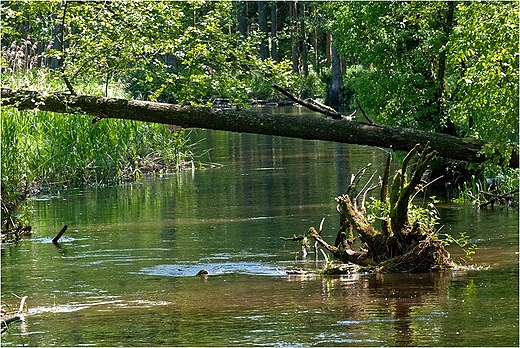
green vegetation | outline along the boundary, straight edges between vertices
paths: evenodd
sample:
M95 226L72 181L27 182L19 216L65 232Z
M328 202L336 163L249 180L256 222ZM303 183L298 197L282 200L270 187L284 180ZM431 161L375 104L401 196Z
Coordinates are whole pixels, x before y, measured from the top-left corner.
M453 135L474 137L496 143L493 148L485 149L489 153L511 154L512 149L518 149L519 81L519 15L517 2L461 2L443 1L439 2L369 2L365 3L347 2L333 6L337 14L337 19L332 25L340 53L346 60L348 66L360 65L364 67L347 80L348 85L366 110L382 123L449 133Z
M472 176L469 181L464 182L462 187L457 197L452 200L457 203L469 202L483 208L488 206L492 208L496 205L504 207L510 207L517 208L519 203L518 198L519 177L517 171L509 168L503 168L496 166L489 166L485 169L483 177Z
M193 155L190 150L185 130L174 131L163 125L111 119L102 120L93 125L90 118L80 115L57 114L48 112L38 112L18 111L12 108L1 108L2 198L2 233L11 230L13 238L28 231L23 227L28 223L27 208L24 204L28 195L43 190L54 192L68 188L94 184L118 183L137 179L150 172L161 173L193 165ZM96 94L104 87L91 82L81 87L85 92ZM52 84L55 91L67 87L45 81L35 81L35 83L45 82L47 89ZM110 85L110 90L115 94L124 95L118 86ZM26 75L24 80L19 82L32 84ZM53 75L47 72L39 76L46 77ZM13 78L11 85L17 85ZM45 88L42 84L37 88Z
M304 98L318 96L324 99L338 92L344 101L357 109L356 99L377 122L481 139L496 144L485 149L487 155L502 154L506 161L518 148L519 15L516 2L328 2L150 1L77 2L52 0L48 1L2 1L0 7L2 19L2 47L1 64L2 84L7 87L31 88L43 91L64 91L177 103L209 105L216 98L229 98L233 103L244 104L253 99L275 99L281 96L270 86L278 84ZM145 171L181 166L189 157L186 134L162 126L103 119L93 127L84 116L63 116L40 112L31 113L2 109L2 197L23 197L36 186L68 187L96 183L117 182L138 177ZM518 188L518 171L502 170L511 191ZM492 164L486 163L475 181L481 183ZM4 212L13 208L3 200Z
M309 235L322 247L343 263L362 267L353 269L349 266L328 264L323 272L327 274L332 274L365 271L390 272L423 272L466 267L454 263L446 247L455 244L464 250L467 258L471 258L478 246L469 242L468 236L464 233L458 238L439 233L442 228L437 227L440 219L435 204L435 197L431 197L432 201L417 205L414 200L418 194L425 194L421 179L434 155L433 151L427 146L420 154L418 145L407 154L391 179L392 154L388 154L383 177L374 181L375 172L367 181L363 177L369 165L361 169L352 178L349 186L344 194L336 198L337 208L340 214L340 227L333 246L326 242L321 235L322 226L318 231L313 227L309 227ZM380 187L379 199L371 198L367 201L367 194ZM308 237L295 236L289 240L302 240L303 245Z
M227 97L240 104L251 98L272 98L274 93L270 86L274 83L281 84L293 90L301 90L303 94L314 94L314 83L308 72L300 75L293 73L290 60L279 50L275 58L261 55L258 48L267 37L255 25L258 16L256 3L210 2L197 1L177 2L164 1L143 3L136 1L94 2L76 2L58 1L27 3L2 1L2 17L11 24L3 34L9 44L3 58L16 56L23 59L16 63L10 58L3 64L12 70L24 70L36 66L46 66L59 71L75 85L77 80L83 78L96 78L105 82L123 80L126 89L134 98L155 101L204 104L216 97ZM276 40L280 47L286 46L291 47L296 41L283 32ZM286 32L296 30L298 13L289 15ZM280 18L291 11L291 5L273 5L279 8ZM246 20L246 26L239 24Z
M4 71L25 73L35 67L45 66L57 71L60 78L66 77L74 87L83 80L97 79L108 86L112 82L120 82L134 98L156 101L205 104L217 97L226 97L237 103L245 103L248 99L277 97L271 85L276 83L304 97L318 95L324 98L338 77L342 79L344 101L356 107L355 99L381 123L479 138L497 144L485 151L510 155L513 149L518 149L518 68L520 55L518 51L519 25L518 8L514 2L341 2L337 3L197 1L172 2L162 1L144 3L136 1L96 2L55 1L45 2L3 1L1 8L5 26L2 34ZM339 69L333 69L336 60Z

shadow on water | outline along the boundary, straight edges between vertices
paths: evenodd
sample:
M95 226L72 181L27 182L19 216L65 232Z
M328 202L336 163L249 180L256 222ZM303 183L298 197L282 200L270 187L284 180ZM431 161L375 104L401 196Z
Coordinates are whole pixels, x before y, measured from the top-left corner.
M2 345L61 346L95 345L100 346L310 346L314 345L405 346L518 346L518 211L489 212L476 210L472 207L443 203L439 209L447 233L467 232L480 249L474 262L490 266L490 270L429 274L360 275L330 277L286 275L286 269L323 267L322 261L315 263L311 254L308 261L301 260L299 244L281 241L279 237L302 233L325 217L323 237L333 241L339 223L333 198L344 191L351 174L370 161L376 169L385 156L382 150L349 145L223 132L199 131L202 148L212 148L210 160L223 164L217 168L179 174L128 185L66 192L58 197L43 197L34 201L34 236L16 245L1 248L3 301L17 300L10 293L28 296L29 316L25 329L14 325L2 339ZM70 226L57 247L50 242L64 224ZM201 269L209 270L209 276L195 276ZM453 249L452 254L458 258L462 255Z

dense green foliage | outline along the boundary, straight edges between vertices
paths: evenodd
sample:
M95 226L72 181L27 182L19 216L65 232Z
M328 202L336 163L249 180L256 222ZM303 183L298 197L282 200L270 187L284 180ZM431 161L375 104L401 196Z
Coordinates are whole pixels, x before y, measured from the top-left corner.
M95 77L105 81L116 80L122 81L135 98L181 103L205 103L216 97L228 97L238 102L255 97L269 97L274 94L270 86L274 83L282 84L292 89L299 89L307 80L292 73L290 60L282 59L260 58L259 47L262 36L254 27L245 35L238 30L236 17L241 5L230 2L207 2L199 1L177 2L149 2L127 1L103 2L75 2L53 1L41 3L2 2L3 18L10 25L10 30L5 31L3 39L12 45L11 50L16 50L26 57L25 44L35 45L34 55L41 51L40 64L59 69L73 84L80 77Z
M81 115L56 114L48 112L19 111L15 109L3 107L1 111L1 142L2 232L27 221L27 209L23 209L27 195L44 190L54 192L71 187L78 187L90 184L105 184L137 179L150 172L160 173L183 168L187 165L193 166L193 156L188 145L188 138L183 130L174 131L163 125L124 120L108 119L92 124L92 119ZM105 87L91 83L78 88L79 92L97 94ZM128 97L116 86L110 85L109 92L120 97ZM31 83L35 80L28 74L24 80L19 82ZM50 75L46 73L44 81L49 88ZM55 90L66 86L53 83Z
M518 144L519 12L516 2L341 2L323 3L303 2L157 1L74 2L57 0L46 2L3 1L1 6L4 29L2 33L3 65L8 73L23 72L37 66L46 66L59 71L75 85L80 78L97 78L105 82L118 81L136 98L181 103L206 103L217 97L227 97L237 102L244 102L248 99L273 97L272 83L277 83L302 95L325 94L325 84L331 84L332 38L342 60L340 72L344 79L346 101L355 106L354 97L358 98L365 109L382 123L481 138L500 145L487 151L510 152L511 145Z
M383 123L450 133L454 135L480 138L498 144L488 153L498 152L511 154L511 147L518 148L519 84L519 15L517 2L444 2L381 2L359 3L351 2L334 5L337 20L332 25L341 55L347 60L347 65L359 65L366 67L349 79L350 86L365 108Z

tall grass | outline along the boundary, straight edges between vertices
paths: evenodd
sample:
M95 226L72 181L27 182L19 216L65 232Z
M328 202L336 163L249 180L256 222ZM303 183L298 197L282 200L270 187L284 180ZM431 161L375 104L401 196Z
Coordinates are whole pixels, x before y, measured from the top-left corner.
M517 170L509 168L503 168L495 166L488 166L485 171L483 177L478 177L473 175L469 181L465 182L459 192L458 196L452 200L456 203L460 203L469 202L479 206L487 202L495 197L497 204L505 206L518 207L519 179Z
M2 107L0 111L1 121L0 137L1 145L2 225L4 225L4 215L9 215L9 210L30 193L40 189L61 190L65 188L76 187L92 184L105 184L137 179L145 174L178 170L186 166L192 166L192 155L185 130L174 131L164 125L145 123L127 120L103 119L93 125L91 117L83 115L62 114L40 111L19 111L11 107ZM44 91L62 91L67 89L57 78L49 72L31 71L20 77L8 76L3 78L3 84L13 88L26 88ZM102 83L88 82L77 86L78 93L104 95L107 89L114 97L127 97L122 88L114 83L107 88Z
M1 136L2 166L2 183L8 187L29 184L33 187L42 186L51 188L74 187L90 184L104 184L136 179L145 173L177 169L191 159L183 131L172 132L163 125L140 123L133 121L110 119L104 119L92 126L90 118L80 115L57 114L48 112L38 112L20 111L10 108L2 108L1 114L2 122Z

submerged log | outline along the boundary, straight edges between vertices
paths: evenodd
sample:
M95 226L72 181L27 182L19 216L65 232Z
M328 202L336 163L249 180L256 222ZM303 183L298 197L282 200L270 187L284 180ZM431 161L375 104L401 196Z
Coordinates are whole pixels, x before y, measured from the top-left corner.
M439 156L463 161L482 162L486 160L485 156L480 154L483 147L492 145L484 141L404 128L363 123L345 119L305 117L275 114L262 114L252 111L225 110L202 107L100 97L85 95L75 95L62 93L46 94L35 91L1 88L1 101L3 106L11 105L21 110L33 109L63 113L79 113L95 116L96 120L104 118L115 118L167 124L188 128L202 128L227 131L273 135L305 139L319 140L382 147L408 151L418 143L424 144L429 143ZM514 168L519 168L518 154L514 153L507 165Z

